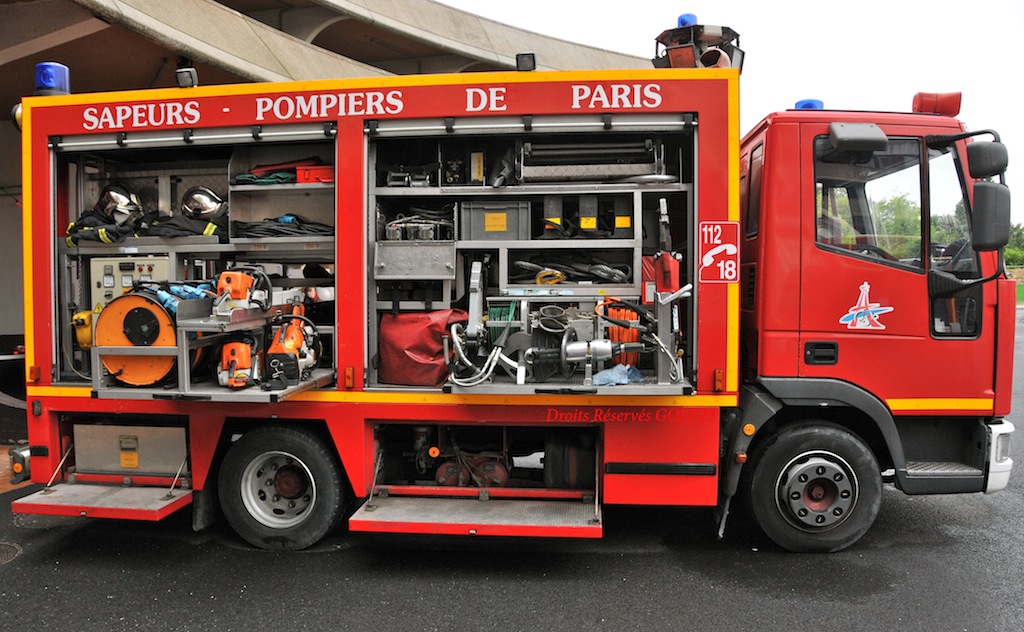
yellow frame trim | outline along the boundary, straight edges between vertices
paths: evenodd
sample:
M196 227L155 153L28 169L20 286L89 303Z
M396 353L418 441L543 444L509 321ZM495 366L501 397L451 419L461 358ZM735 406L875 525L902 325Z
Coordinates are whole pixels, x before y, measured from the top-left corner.
M886 403L893 412L911 411L934 410L979 411L989 412L994 408L994 400L990 398L887 398Z
M34 287L34 274L32 262L34 258L32 212L33 205L32 166L32 107L23 102L22 111L22 149L21 153L22 165L22 186L23 278L24 305L23 310L25 349L25 378L28 382L30 367L36 365L34 316L32 294Z
M529 83L549 83L579 81L597 81L692 80L729 79L729 118L736 118L738 128L738 71L734 69L652 69L630 70L515 72L496 72L399 76L264 83L223 84L190 88L163 88L114 92L103 92L53 96L25 97L22 104L31 104L37 107L77 105L170 99L182 99L331 90L338 91L430 86Z
M644 407L732 407L738 404L736 395L658 396L620 396L614 395L596 396L550 395L527 394L521 395L454 394L417 392L341 391L307 391L288 399L287 402L296 402L380 404L528 406L617 406ZM91 398L91 387L62 387L29 386L27 392L29 397Z
M741 142L739 120L739 76L737 71L728 82L728 141L729 145L728 166L728 221L740 222L740 146ZM728 285L727 300L726 347L727 345L726 390L733 393L737 392L739 381L739 348L740 326L739 320L740 308L740 278L734 283ZM742 242L743 232L741 227L737 238ZM742 243L737 243L737 247L742 248Z
M129 101L199 98L330 90L334 91L428 86L527 83L546 83L584 81L727 80L728 140L729 145L727 215L729 221L739 221L739 72L735 69L653 69L631 70L506 72L424 75L266 83L248 83L207 86L186 89L170 88L23 98L23 191L24 261L33 261L31 216L32 200L32 110L36 107L71 106ZM613 396L615 403L606 403L605 399L581 398L573 396L552 396L543 400L588 405L596 401L611 405L737 406L739 376L739 283L731 283L727 290L726 359L726 390L728 395L638 398ZM379 394L330 393L303 394L293 401L394 401L391 394L382 400ZM25 300L26 380L29 368L35 364L35 334L31 300ZM76 388L52 387L44 395L57 396L79 396ZM34 281L32 265L24 266L24 288L32 288ZM464 396L440 395L439 403L461 403ZM411 395L415 401L423 402L431 396ZM487 403L506 403L481 395ZM369 400L352 395L370 395Z

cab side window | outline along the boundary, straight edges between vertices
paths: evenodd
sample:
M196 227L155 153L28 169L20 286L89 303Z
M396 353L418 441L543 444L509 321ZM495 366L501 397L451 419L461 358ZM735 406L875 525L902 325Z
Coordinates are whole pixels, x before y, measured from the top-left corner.
M761 196L763 156L763 145L759 145L751 152L749 164L749 177L746 178L746 182L741 184L741 204L745 219L745 233L747 237L755 237L758 233L761 202Z
M914 139L890 139L887 150L862 156L835 153L826 135L815 139L816 208L815 212L816 240L820 247L844 255L872 260L883 264L923 271L925 266L922 212L922 175L920 142Z

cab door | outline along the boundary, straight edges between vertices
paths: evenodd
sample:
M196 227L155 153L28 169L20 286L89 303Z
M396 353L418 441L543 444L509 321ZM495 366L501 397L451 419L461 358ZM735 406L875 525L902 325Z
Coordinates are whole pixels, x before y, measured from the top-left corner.
M841 379L872 392L896 414L992 412L995 297L991 283L978 285L951 298L930 298L926 274L930 268L947 270L962 278L980 278L979 256L970 249L968 208L955 149L927 149L921 130L914 128L886 128L885 150L863 152L837 151L828 124L808 125L801 131L801 145L814 156L812 168L803 174L800 322L801 376Z

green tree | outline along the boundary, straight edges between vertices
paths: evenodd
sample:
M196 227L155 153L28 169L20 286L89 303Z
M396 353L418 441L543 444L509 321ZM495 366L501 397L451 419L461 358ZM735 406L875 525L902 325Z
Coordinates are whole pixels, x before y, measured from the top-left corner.
M1005 261L1007 266L1015 267L1024 266L1024 249L1012 246L1008 246L1004 252Z
M1024 251L1024 224L1012 224L1010 238L1008 246Z
M932 214L931 219L931 230L930 243L935 246L946 246L958 241L964 244L969 238L969 233L967 216L963 200L961 199L955 204L954 214Z
M893 197L871 202L879 244L894 256L900 259L921 258L921 210L919 204L905 193Z

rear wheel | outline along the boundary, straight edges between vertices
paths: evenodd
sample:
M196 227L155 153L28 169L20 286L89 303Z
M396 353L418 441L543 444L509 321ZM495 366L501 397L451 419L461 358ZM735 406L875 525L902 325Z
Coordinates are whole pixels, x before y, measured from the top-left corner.
M873 453L859 438L844 429L821 422L785 428L759 446L753 456L753 472L748 481L748 501L754 519L767 536L782 547L795 552L829 552L841 550L856 542L872 525L878 512L881 498L881 473Z
M246 433L231 446L222 464L218 489L222 509L230 525L245 540L259 548L292 550L303 549L317 542L340 521L343 500L341 471L334 456L320 439L308 431L287 427L263 427Z

